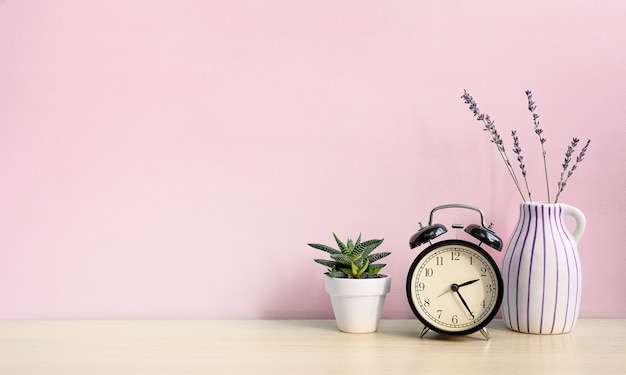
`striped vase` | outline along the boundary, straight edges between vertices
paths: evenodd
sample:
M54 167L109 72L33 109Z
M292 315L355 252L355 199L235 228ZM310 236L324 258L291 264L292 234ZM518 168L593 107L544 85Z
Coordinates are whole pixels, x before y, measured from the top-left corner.
M519 219L504 254L502 272L504 291L502 306L502 315L508 328L518 332L538 334L558 334L570 332L574 328L579 312L582 282L581 275L581 267L577 249L577 245L585 229L586 221L584 214L575 207L565 204L521 203ZM569 215L575 220L575 228L571 232L566 226L563 219Z

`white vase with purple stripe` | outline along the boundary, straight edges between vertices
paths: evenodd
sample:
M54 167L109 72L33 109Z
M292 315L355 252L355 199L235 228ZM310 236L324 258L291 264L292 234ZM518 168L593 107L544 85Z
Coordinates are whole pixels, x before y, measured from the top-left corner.
M502 315L507 327L518 332L537 334L560 334L570 332L575 326L579 312L582 282L581 267L577 246L585 230L586 222L584 214L576 208L567 204L521 203L519 219L504 254L502 272L504 284L504 293L502 305ZM575 226L572 231L564 224L567 216L574 218Z

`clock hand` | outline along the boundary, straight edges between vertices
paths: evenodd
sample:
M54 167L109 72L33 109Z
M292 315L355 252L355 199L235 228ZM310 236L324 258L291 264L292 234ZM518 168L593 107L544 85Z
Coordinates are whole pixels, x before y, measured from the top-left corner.
M449 293L450 292L456 292L458 289L459 285L455 284L451 284L450 288L439 295L436 297L438 298L445 294Z
M451 291L457 292L460 287L466 286L474 283L480 280L481 279L477 279L469 281L468 281L461 284L452 284L449 289L437 296L437 298Z
M472 284L480 280L481 279L476 279L474 280L468 281L464 283L458 285L458 288Z
M458 290L457 288L456 292L459 297L460 297L461 301L470 314L472 318L472 319L476 319L475 318L468 305Z

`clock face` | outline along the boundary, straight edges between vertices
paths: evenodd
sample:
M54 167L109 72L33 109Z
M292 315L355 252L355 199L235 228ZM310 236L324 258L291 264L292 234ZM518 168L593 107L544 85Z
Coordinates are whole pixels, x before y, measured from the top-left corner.
M409 269L406 286L409 303L413 311L420 321L429 328L441 333L456 334L467 334L477 331L488 324L494 317L502 302L503 286L501 275L495 262L483 249L472 243L460 240L446 240L429 246L419 254Z

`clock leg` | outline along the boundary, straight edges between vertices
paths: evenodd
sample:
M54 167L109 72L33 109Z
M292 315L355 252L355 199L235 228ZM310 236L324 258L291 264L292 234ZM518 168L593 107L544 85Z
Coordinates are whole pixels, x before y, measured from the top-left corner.
M424 327L421 331L419 335L420 339L421 338L429 331L429 328L428 327Z
M490 340L490 335L487 330L486 327L484 327L480 329L480 333L484 336L486 340Z

